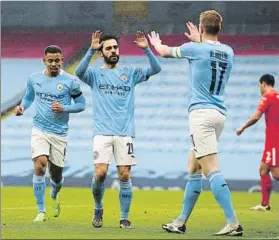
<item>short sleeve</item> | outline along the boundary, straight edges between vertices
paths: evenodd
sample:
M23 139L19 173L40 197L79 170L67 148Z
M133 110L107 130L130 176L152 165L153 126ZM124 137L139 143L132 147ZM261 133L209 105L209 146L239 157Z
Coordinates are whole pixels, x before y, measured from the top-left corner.
M195 50L197 49L198 45L198 43L190 42L189 43L185 43L182 45L178 47L172 47L171 50L171 56L174 58L182 58L193 59L195 54Z
M257 109L262 112L265 112L269 106L270 102L268 95L264 96L262 96L260 100L260 102Z

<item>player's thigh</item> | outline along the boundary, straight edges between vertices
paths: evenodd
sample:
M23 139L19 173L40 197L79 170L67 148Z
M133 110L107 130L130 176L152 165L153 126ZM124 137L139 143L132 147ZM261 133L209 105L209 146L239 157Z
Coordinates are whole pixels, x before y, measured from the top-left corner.
M93 157L94 165L99 164L103 164L108 165L112 163L113 149L113 140L112 136L95 135L93 139Z
M48 134L48 139L51 144L50 150L49 161L55 166L62 168L64 167L64 163L66 154L67 146L67 137L59 136L52 134Z
M197 159L196 159L194 151L190 150L189 152L188 161L188 173L193 174L201 173L202 171Z
M219 169L217 157L217 154L209 154L211 155L204 156L198 159L198 161L200 165L205 176L208 176L208 174L214 171L218 171Z
M42 162L47 161L46 158L47 157L50 155L50 147L51 145L48 140L45 134L41 131L35 128L33 128L31 134L31 152L32 158L34 161L35 166L37 161L38 165L42 160ZM43 156L42 158L38 158L41 156Z
M114 136L113 139L114 153L116 164L116 166L129 166L136 165L136 161L135 157L133 140L132 137L128 136Z
M190 112L189 117L189 127L190 135L192 143L192 149L190 150L193 150L197 159L212 154L216 154L217 152L217 144L216 127L217 122L218 124L218 120L216 120L214 116L210 115L210 109L197 109L199 110L194 110Z

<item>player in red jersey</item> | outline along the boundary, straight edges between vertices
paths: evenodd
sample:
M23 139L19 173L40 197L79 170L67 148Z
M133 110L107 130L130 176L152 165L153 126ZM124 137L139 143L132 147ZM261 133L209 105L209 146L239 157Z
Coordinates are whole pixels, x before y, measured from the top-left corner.
M236 131L237 135L240 135L245 129L254 124L260 119L263 113L265 114L266 130L265 148L263 153L262 160L260 167L261 184L262 200L261 204L249 209L254 210L264 210L262 211L270 210L269 201L272 189L272 180L270 174L271 171L273 178L279 181L279 93L274 88L275 81L274 76L267 74L260 77L259 83L260 91L262 95L259 105L256 111L248 121L241 128Z

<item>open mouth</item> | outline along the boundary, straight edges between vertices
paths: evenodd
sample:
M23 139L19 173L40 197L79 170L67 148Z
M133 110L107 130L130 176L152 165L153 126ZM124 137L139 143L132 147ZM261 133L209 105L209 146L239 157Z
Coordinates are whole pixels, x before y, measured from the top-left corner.
M58 70L58 68L54 67L56 68L50 68L50 71L53 72L57 72Z

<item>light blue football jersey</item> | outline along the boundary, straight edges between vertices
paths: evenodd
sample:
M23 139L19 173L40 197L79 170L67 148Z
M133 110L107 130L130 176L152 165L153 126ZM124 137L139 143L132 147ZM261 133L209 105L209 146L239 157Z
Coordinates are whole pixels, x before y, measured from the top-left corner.
M27 84L26 93L21 103L25 110L29 107L34 100L36 105L35 108L35 114L33 120L33 125L37 128L48 133L51 133L63 136L67 135L68 130L69 112L60 112L56 113L52 111L51 106L52 102L56 101L66 106L71 104L71 99L82 95L79 84L77 82L75 77L61 70L60 74L55 77L49 77L44 74L44 71L31 74L28 80Z
M89 67L86 72L85 76L80 79L92 88L93 119L93 135L99 135L130 136L135 137L134 103L134 91L137 84L147 80L147 67L146 69L126 67L115 69L93 68Z
M176 58L187 58L189 62L189 112L195 109L216 109L226 116L226 108L224 104L225 92L225 87L228 81L233 64L234 53L231 47L227 45L211 41L205 41L207 42L199 43L190 42L184 44L179 47L175 47L171 48L171 55Z

